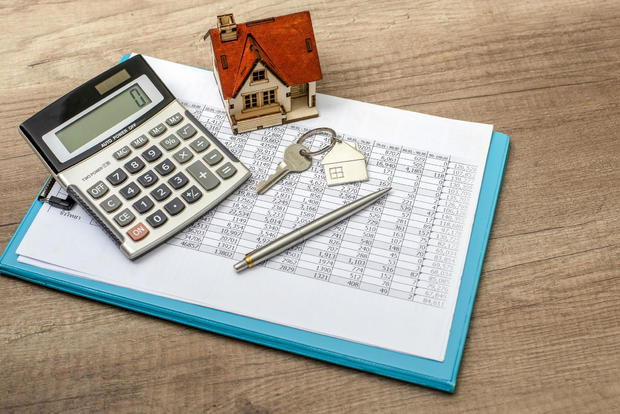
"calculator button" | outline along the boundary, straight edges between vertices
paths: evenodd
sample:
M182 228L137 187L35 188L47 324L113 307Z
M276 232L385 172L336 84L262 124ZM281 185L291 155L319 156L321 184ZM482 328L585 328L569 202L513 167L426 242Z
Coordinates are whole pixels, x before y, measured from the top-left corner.
M189 180L182 172L179 172L176 174L168 180L168 183L176 190L180 189L181 188L187 184Z
M168 213L169 215L173 216L178 214L182 211L184 210L185 206L181 200L177 197L175 197L169 202L164 206L164 208Z
M233 176L236 172L237 171L235 167L229 162L228 162L222 166L216 170L216 171L221 178L226 179L227 179Z
M143 223L138 223L127 231L127 233L133 241L138 241L142 239L148 235L149 231Z
M124 168L132 174L133 174L141 170L145 167L145 164L140 158L136 157L130 161L125 164L124 163Z
M150 193L152 197L156 199L157 201L161 201L167 198L172 192L165 184L161 184Z
M196 134L196 130L191 124L187 124L176 132L184 140L189 138Z
M131 146L134 148L139 148L147 144L148 142L148 138L145 136L147 135L142 135L135 139L131 142Z
M137 178L137 180L144 188L149 187L154 184L158 181L158 177L151 171L148 171L142 175Z
M133 182L120 189L119 192L124 198L128 200L133 198L139 194L141 190L140 189L134 182Z
M202 136L194 140L190 145L190 146L195 152L199 153L205 150L210 146L210 142L205 138Z
M101 207L108 213L110 213L116 210L120 207L122 203L120 199L115 195L112 195L101 203L100 204Z
M166 119L166 123L170 126L172 126L176 125L183 120L183 116L179 113L177 113L173 115Z
M134 214L128 209L124 209L124 210L114 217L114 219L119 226L123 227L131 223L135 218Z
M189 149L185 148L184 148L173 155L174 159L178 161L178 162L182 164L190 160L193 158L193 154Z
M167 217L165 215L161 210L157 210L156 212L146 218L146 221L154 228L156 228L162 225L167 221Z
M134 203L133 203L132 207L139 213L142 214L150 210L154 205L153 201L147 196L144 196Z
M162 134L166 131L167 128L166 127L163 123L161 123L156 126L152 128L149 132L149 133L152 137L156 137Z
M106 177L107 181L111 183L112 185L116 186L122 183L127 179L127 175L123 170L119 168L112 173Z
M114 158L118 160L120 160L128 156L131 152L130 148L127 146L123 146L123 147L113 153Z
M167 159L162 162L154 167L155 169L160 175L165 176L169 174L174 171L176 167L175 166L170 160Z
M87 190L90 195L95 199L97 199L101 197L107 193L109 188L108 187L103 181L98 181L91 187Z
M148 149L142 153L142 157L148 162L152 162L158 159L162 156L162 152L155 146L153 146Z
M215 165L220 162L223 158L223 157L220 152L214 149L215 150L213 150L203 157L203 160L208 163L207 164L211 166Z
M165 149L169 151L175 148L180 144L180 140L174 135L172 134L167 137L160 142L160 145Z
M197 180L200 185L207 191L211 190L218 186L220 182L214 174L200 161L196 161L188 167L187 171L193 178Z
M189 204L191 204L201 198L202 194L202 193L195 185L186 190L181 194L184 200Z

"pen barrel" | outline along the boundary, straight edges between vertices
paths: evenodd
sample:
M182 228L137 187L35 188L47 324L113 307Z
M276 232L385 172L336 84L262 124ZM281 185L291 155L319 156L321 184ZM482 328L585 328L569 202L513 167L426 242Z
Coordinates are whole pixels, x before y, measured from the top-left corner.
M302 242L345 219L365 208L389 191L390 187L368 195L328 213L313 221L297 229L278 238L266 245L246 254L246 258L251 258L252 266L270 258Z

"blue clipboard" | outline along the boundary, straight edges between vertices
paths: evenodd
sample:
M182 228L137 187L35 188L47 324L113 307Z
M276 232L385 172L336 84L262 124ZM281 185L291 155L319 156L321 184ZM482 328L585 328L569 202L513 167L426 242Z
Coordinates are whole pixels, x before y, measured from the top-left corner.
M306 331L155 295L44 269L18 262L16 250L44 202L34 201L0 259L0 272L25 280L77 295L213 332L345 366L454 393L456 381L483 262L509 149L509 136L493 131L477 208L444 362L440 362Z

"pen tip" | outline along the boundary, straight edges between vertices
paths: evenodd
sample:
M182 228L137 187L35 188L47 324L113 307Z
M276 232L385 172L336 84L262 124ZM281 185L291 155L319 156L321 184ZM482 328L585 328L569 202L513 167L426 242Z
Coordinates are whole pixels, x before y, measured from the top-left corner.
M248 268L248 265L246 261L244 260L242 260L240 261L234 265L234 268L236 272L239 272L244 270Z

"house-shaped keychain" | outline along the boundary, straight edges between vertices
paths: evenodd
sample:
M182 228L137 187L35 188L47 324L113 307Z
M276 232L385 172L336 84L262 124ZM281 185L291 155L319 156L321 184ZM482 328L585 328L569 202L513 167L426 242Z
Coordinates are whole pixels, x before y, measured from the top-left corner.
M339 141L335 145L333 149L325 156L321 162L324 168L325 173L328 186L336 185L368 180L368 174L366 164L366 157L359 149L357 142L355 148L343 141Z

